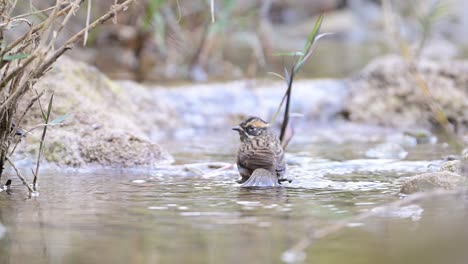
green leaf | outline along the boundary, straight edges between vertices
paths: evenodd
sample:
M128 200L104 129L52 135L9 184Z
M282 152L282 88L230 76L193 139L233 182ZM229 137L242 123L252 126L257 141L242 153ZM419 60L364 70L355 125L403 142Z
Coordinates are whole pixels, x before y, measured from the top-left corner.
M41 115L44 122L46 122L47 117L46 116L45 112L41 109Z
M45 124L49 124L49 120L52 108L54 96L54 93L52 93L49 103L46 117L45 118Z
M63 115L55 119L48 123L51 125L56 125L61 123L67 119L71 116L73 115L69 113L64 115Z
M302 66L308 59L312 54L314 50L314 48L318 40L324 37L329 35L333 35L335 33L322 33L324 34L320 34L315 37L314 42L311 47L307 54L299 61L296 64L294 68L294 71L297 73Z
M322 13L317 19L317 20L312 31L309 35L306 42L302 52L304 54L303 56L308 53L311 47L314 42L316 37L320 30L320 28L324 18L324 14Z
M320 30L320 28L324 18L324 14L322 13L317 19L315 23L314 27L308 37L304 47L302 51L303 55L301 56L297 62L296 66L294 68L294 72L297 72L305 62L305 59L314 43L317 36Z
M2 60L5 61L12 61L18 59L22 59L26 58L30 56L30 54L26 54L20 53L19 54L7 55L3 56Z

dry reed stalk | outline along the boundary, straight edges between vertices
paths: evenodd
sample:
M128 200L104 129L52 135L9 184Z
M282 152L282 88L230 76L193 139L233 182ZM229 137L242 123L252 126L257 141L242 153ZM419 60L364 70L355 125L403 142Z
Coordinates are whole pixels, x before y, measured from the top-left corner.
M57 37L68 22L70 18L80 7L82 0L70 0L65 7L63 0L57 0L55 5L42 10L11 17L15 4L11 5L5 0L0 0L0 41L4 42L3 35L4 31L15 26L19 22L25 22L30 26L30 30L19 37L0 51L0 76L4 76L0 82L0 180L3 173L5 162L9 162L21 180L28 188L31 194L35 190L39 167L40 155L44 141L47 124L44 125L38 161L34 174L34 183L31 187L14 165L11 159L18 142L15 138L17 128L33 104L38 101L43 92L32 100L14 126L12 121L16 115L18 104L23 97L51 67L57 59L79 41L85 39L89 31L110 19L115 18L118 13L127 9L135 0L129 0L112 5L108 12L90 24L87 20L87 26L71 37L62 45L55 49ZM52 11L46 20L35 26L25 18L35 14ZM59 19L63 17L63 19L59 24ZM88 14L91 9L88 5Z

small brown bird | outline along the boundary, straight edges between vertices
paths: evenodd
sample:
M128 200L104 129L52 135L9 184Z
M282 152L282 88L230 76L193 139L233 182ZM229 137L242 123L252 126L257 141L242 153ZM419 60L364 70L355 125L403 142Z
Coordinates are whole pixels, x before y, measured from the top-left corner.
M237 165L241 178L237 183L242 183L246 182L255 170L261 168L266 170L278 177L278 183L285 181L291 181L286 178L286 166L284 156L284 151L277 135L270 129L270 125L259 117L251 117L232 129L239 132L241 143L237 155Z

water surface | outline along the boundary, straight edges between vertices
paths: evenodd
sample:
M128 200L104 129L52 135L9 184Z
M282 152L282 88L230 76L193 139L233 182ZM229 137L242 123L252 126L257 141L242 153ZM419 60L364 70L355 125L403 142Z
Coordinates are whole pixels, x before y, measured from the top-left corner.
M155 170L81 169L47 169L42 171L40 182L40 196L28 199L24 188L15 180L11 194L0 192L0 263L274 263L292 262L319 263L464 263L468 262L466 221L468 212L467 196L441 197L410 204L389 213L375 216L356 222L313 243L300 254L289 255L284 253L312 232L376 208L385 203L401 199L398 193L402 181L406 176L437 169L443 156L449 154L451 150L442 144L407 146L408 156L403 160L366 158L366 149L387 138L387 132L366 130L375 137L360 140L356 135L343 136L341 140L315 136L311 133L294 139L288 154L289 172L296 178L293 183L277 189L241 189L235 182L237 175L234 169L226 169L219 173L206 173L214 171L199 163L217 161L216 167L232 161L237 142L235 135L211 134L183 143L177 140L166 142L166 146L176 159L176 165Z

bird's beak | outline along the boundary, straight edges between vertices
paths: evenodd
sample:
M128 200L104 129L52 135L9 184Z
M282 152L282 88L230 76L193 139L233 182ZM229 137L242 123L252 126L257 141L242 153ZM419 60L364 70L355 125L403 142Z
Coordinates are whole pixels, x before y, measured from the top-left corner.
M243 130L240 126L235 126L237 127L234 127L231 129L239 132Z

